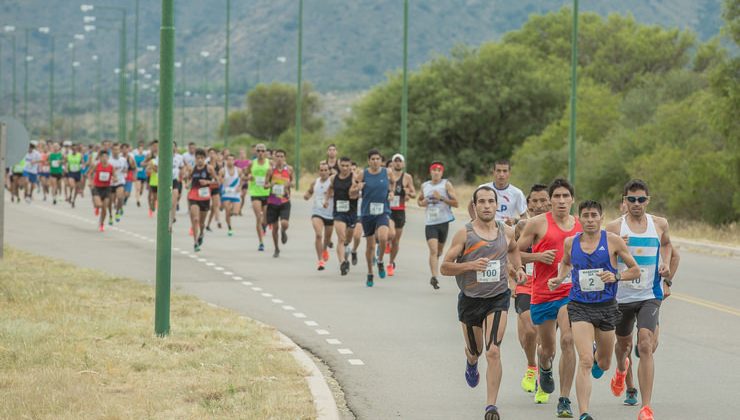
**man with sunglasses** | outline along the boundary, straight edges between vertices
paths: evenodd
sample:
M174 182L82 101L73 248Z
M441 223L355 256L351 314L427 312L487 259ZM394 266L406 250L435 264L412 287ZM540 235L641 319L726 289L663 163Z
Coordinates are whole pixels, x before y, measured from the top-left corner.
M626 242L631 254L639 265L641 274L639 278L620 285L617 295L617 300L622 317L616 328L617 341L615 348L617 367L615 374L611 381L611 391L616 396L620 396L624 391L629 352L633 341L632 334L636 323L638 331L638 349L641 356L638 368L638 380L642 394L642 406L637 420L653 420L653 412L650 406L654 379L654 364L653 353L656 347L657 329L661 302L665 296L662 285L664 280L669 287L672 248L667 219L647 214L646 209L650 201L647 183L638 179L634 179L625 184L623 200L629 212L605 226L607 231L620 235ZM624 262L619 260L619 270L624 269Z
M255 150L257 154L257 158L251 161L244 171L247 175L248 183L249 181L248 190L251 198L252 208L255 215L257 236L259 240L258 251L264 251L264 242L263 238L266 230L266 224L265 217L267 205L267 201L270 194L270 189L267 185L267 177L272 168L266 154L267 150L265 144L257 144Z
M389 226L390 261L387 267L387 275L393 277L396 265L396 258L400 249L400 242L406 221L406 200L416 198L416 193L413 182L413 178L411 174L405 172L404 168L405 164L405 157L398 153L392 156L390 163L391 170L390 174L393 178L395 183L394 197L390 204L391 214Z

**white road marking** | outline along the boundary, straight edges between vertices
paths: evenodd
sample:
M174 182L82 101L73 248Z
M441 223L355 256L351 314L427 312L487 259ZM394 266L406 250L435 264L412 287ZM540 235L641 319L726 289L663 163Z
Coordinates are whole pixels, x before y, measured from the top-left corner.
M263 289L260 287L252 287L252 290L258 292L262 291Z
M298 312L294 313L293 312L293 316L297 318L306 318L306 315L302 313Z
M223 271L224 269L225 268L221 267L218 266L213 268L217 271Z
M247 281L241 283L246 286L250 286L253 284L250 282L245 282Z
M364 363L362 360L358 359L349 359L348 361L351 365L358 366L364 365Z
M333 338L328 338L330 339L326 339L326 342L331 345L338 345L342 344L340 340Z
M324 329L316 329L315 332L319 335L328 335L330 334L329 331L328 331Z
M280 299L272 299L272 302L278 304L284 303L284 301Z
M352 350L345 348L340 348L336 350L340 353L340 354L345 355L353 354Z
M215 265L215 263L211 262L207 262L206 265L210 267L216 266Z
M243 278L238 276L234 276L233 279L233 280L238 281L244 280L243 279Z
M310 321L305 321L305 324L308 326L313 327L318 326L318 323L314 321L312 321L308 320Z
M233 274L233 273L228 271L224 271L223 274L227 276L232 276Z
M286 305L282 306L282 308L287 311L291 311L296 309L292 306L288 305Z
M205 262L208 261L204 258L198 258L198 262Z
M274 296L270 293L262 293L261 295L264 297L272 298L270 297Z

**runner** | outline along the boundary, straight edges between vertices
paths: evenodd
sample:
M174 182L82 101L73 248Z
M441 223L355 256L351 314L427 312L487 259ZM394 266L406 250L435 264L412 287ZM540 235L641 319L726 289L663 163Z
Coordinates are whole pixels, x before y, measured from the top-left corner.
M110 201L109 214L109 225L113 225L113 207L115 207L115 218L116 222L120 222L121 217L123 213L123 206L125 191L126 176L128 171L128 159L121 154L121 146L116 142L112 147L112 154L109 160L110 165L114 168L114 175L111 181L111 192L113 196Z
M124 189L124 194L123 205L126 205L133 189L133 184L135 180L137 168L136 163L130 150L129 144L125 143L121 145L121 154L126 160L127 165L125 182Z
M337 149L335 144L330 144L327 148L327 153L326 151L327 157L326 162L328 165L332 175L336 175L340 171L339 164L339 159L336 157L338 156Z
M50 187L53 205L57 205L57 198L59 194L62 182L64 171L64 157L61 152L61 149L58 143L51 143L51 151L48 155L49 175L49 185Z
M429 264L432 275L430 283L435 290L439 289L439 259L443 252L449 229L449 223L455 220L451 207L459 207L454 188L448 180L442 178L444 171L444 166L440 161L435 161L430 166L430 180L423 183L418 201L419 206L425 207L425 235L429 251Z
M248 182L244 176L243 176L246 172L246 168L248 168L250 161L247 157L246 149L242 148L239 151L239 158L234 161L235 166L239 169L240 173L242 174L242 180L240 188L240 201L237 214L242 217L242 213L245 202L248 189Z
M664 297L663 282L670 287L672 245L670 239L668 223L666 219L648 214L646 209L650 201L647 183L636 178L625 184L623 201L627 207L628 213L606 225L607 231L617 234L625 240L630 251L640 267L640 277L620 287L617 293L617 300L622 317L616 328L617 342L614 349L618 367L611 381L611 391L616 396L620 396L625 388L625 379L628 362L627 358L633 341L632 335L636 322L640 360L638 366L638 380L642 397L641 409L638 416L638 420L651 420L655 417L650 406L654 380L654 352L657 346L657 328L659 321L659 308ZM620 260L619 267L624 266Z
M556 349L556 332L560 328L560 342L561 352L559 369L560 375L560 396L556 412L558 417L572 417L571 403L569 397L575 371L575 354L567 307L570 284L566 283L554 291L550 291L547 284L549 279L556 276L558 265L562 257L564 240L582 230L578 219L569 215L574 199L574 189L565 179L555 179L548 189L552 210L530 220L526 225L518 242L520 252L526 252L532 246L532 254L523 256L524 263L534 261L534 275L530 311L531 317L537 331L539 366L539 387L535 396L535 403L541 403L546 400L541 393L552 394L555 389L552 367Z
M390 204L391 216L389 227L390 261L387 267L387 272L388 276L393 276L396 268L396 260L400 247L400 242L405 224L406 220L406 201L410 199L416 199L416 194L412 175L404 172L405 159L403 155L399 154L395 154L391 160L391 175L394 180L395 187L393 200Z
M136 174L136 183L135 194L137 203L137 207L141 207L141 197L147 183L147 171L144 163L149 153L144 147L144 141L138 141L138 147L132 152L135 163L137 169Z
M96 211L99 215L99 231L104 233L104 223L106 216L106 210L110 207L111 191L110 185L114 175L114 170L113 166L109 164L107 151L103 150L98 154L99 162L88 172L91 179L93 201Z
M38 173L40 164L42 160L41 153L36 148L36 146L33 141L29 146L28 152L25 156L25 165L23 173L25 180L23 183L25 188L25 201L28 203L32 202L34 189L38 182Z
M516 286L513 296L517 315L517 330L519 341L527 360L527 368L520 385L524 391L530 393L536 391L537 364L535 359L537 350L537 333L530 314L530 309L534 263L530 262L524 266L529 280L524 284ZM529 215L533 217L551 211L547 185L541 184L536 184L531 187L527 200ZM528 219L520 219L515 228L515 236L518 241ZM540 403L546 403L549 399L549 393L539 392ZM531 252L531 248L526 252L522 252L522 258L528 257Z
M583 226L583 232L565 239L563 256L559 266L558 275L548 281L549 290L556 290L571 272L572 281L567 308L579 361L576 377L576 390L580 416L580 420L593 420L592 416L588 414L591 391L591 376L597 379L610 367L615 340L614 329L620 317L616 297L619 281L628 281L640 278L640 270L623 240L615 234L601 230L602 212L602 205L596 201L586 200L579 205L579 218ZM629 267L620 273L616 268L618 256Z
M182 155L185 164L186 164L192 168L195 167L195 153L197 149L196 145L193 141L187 144L188 151Z
M332 184L330 166L325 162L319 163L319 176L304 195L304 199L309 200L313 195L313 200L311 220L315 236L315 246L318 262L317 270L321 271L325 269L325 265L328 260L330 255L328 250L334 223L333 215L334 211L334 200L330 197L328 193ZM336 248L342 248L341 244Z
M235 165L235 160L233 154L226 157L226 165L221 170L219 177L223 182L221 189L222 200L225 210L225 218L228 230L228 236L233 236L233 231L231 221L233 216L237 215L240 211L241 207L241 200L240 193L242 181L242 170Z
M349 251L351 255L351 261L353 266L358 264L358 250L362 239L363 233L362 223L357 223L355 226L353 233L352 231L353 245ZM351 168L354 178L356 184L358 184L356 181L359 177L362 171L358 165L355 161L351 161ZM359 222L361 214L361 203L362 199L358 197L358 203L356 216ZM359 192L359 186L358 189Z
M195 166L191 169L186 169L191 183L191 187L188 196L188 201L191 224L191 228L193 232L194 246L194 251L199 252L203 243L204 235L205 223L211 201L210 195L212 190L211 185L216 178L216 174L212 166L206 164L206 152L202 149L197 149L195 153Z
M527 218L527 206L526 199L522 191L508 182L511 174L511 162L505 159L501 159L494 162L493 172L494 181L484 184L495 189L499 198L499 207L496 214L496 220L503 221L511 226L515 226L518 220ZM468 206L469 214L473 217L471 205Z
M366 286L373 287L374 281L373 268L374 264L376 241L380 251L377 260L377 265L380 279L384 279L386 275L384 261L384 250L387 244L389 219L390 214L389 201L393 199L393 194L395 186L389 170L382 167L382 157L377 149L371 149L368 153L368 168L364 169L358 177L359 187L362 191L361 221L366 240L366 259L368 270Z
M267 175L267 185L271 187L271 192L268 198L268 203L266 213L266 223L272 227L272 236L275 249L273 256L275 258L279 257L280 251L278 243L278 228L280 228L280 242L285 245L288 239L287 230L289 227L289 222L291 207L290 198L291 188L294 181L294 175L293 168L286 163L286 152L280 148L274 151L274 159L275 163L273 169ZM281 223L278 227L278 221Z
M465 378L470 387L476 387L479 382L478 361L485 345L487 398L484 419L489 420L500 420L500 415L496 404L502 376L502 368L500 347L505 333L511 292L508 283L510 265L516 268L516 283L524 283L526 279L514 235L514 229L494 219L497 206L496 192L488 186L481 186L474 192L473 199L476 218L455 234L451 246L444 258L441 271L444 275L455 276L460 292L458 296L458 318L461 323L465 342L466 365Z
M66 160L67 183L68 183L70 193L67 200L73 209L75 206L76 197L81 186L82 174L83 156L80 152L80 144L76 144L72 146L72 151L67 155Z
M255 217L257 235L259 242L258 251L264 251L264 238L266 222L266 215L267 201L270 194L270 190L267 186L267 177L271 170L271 165L269 161L266 157L266 148L264 144L258 144L255 150L257 154L257 158L252 160L245 171L249 181L249 189L252 207Z
M49 149L45 141L39 141L37 148L41 156L41 160L39 164L38 183L42 191L43 197L43 201L46 201L49 194L49 188L50 184L49 180L50 174L49 153Z
M206 227L206 231L212 231L210 226L214 218L216 219L218 229L222 229L222 224L220 220L221 202L220 196L221 180L217 179L212 185L211 198L211 206ZM223 155L214 148L210 148L208 151L209 157L209 165L212 166L216 174L220 173L223 166Z
M177 212L179 209L179 201L182 194L183 185L182 180L183 171L186 166L188 166L183 155L178 152L177 143L173 141L172 180L172 203L170 211L170 223L173 224L177 221L176 216Z
M349 245L353 238L353 234L357 221L357 217L359 189L359 184L355 182L355 178L351 168L351 160L347 157L342 157L339 161L339 173L331 177L329 184L329 190L326 196L334 200L334 210L333 214L334 226L337 237L337 245L336 249L338 260L340 263L340 271L341 275L346 275L350 269L350 265L349 258L350 254L354 254L354 264L356 264L356 252L351 252Z
M10 178L11 202L15 201L19 204L21 200L20 195L20 191L23 186L24 182L24 178L23 174L25 166L25 158L19 162L12 167L11 180Z
M149 181L148 206L148 214L150 218L154 217L154 213L157 208L158 171L158 140L153 140L150 144L150 150L143 165L146 167L146 174Z

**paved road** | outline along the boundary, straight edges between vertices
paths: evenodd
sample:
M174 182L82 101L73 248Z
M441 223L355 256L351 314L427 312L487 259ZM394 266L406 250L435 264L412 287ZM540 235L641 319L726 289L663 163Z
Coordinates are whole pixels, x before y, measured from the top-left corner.
M410 209L396 277L376 281L374 289L364 287L365 269L359 264L347 277L340 277L334 254L326 272L316 272L307 204L294 202L290 240L278 260L271 258L271 245L266 253L257 253L251 214L236 221L237 236L228 238L223 230L208 234L202 252L192 256L186 214L180 215L173 241L173 284L176 290L196 295L209 302L226 307L275 326L328 363L344 390L351 410L361 419L416 418L462 419L480 418L485 403L484 386L469 390L463 378L463 340L456 316L456 287L453 279L445 278L439 291L434 292L428 284L422 213ZM740 282L740 259L728 259L684 252L674 291L677 295L663 304L661 340L657 358L657 376L653 407L662 419L736 418L740 403L735 394L740 387ZM122 223L102 234L98 233L87 198L74 210L65 205L53 207L46 203L6 204L6 241L13 246L95 269L152 282L154 277L155 220L147 218L144 209L129 205ZM517 342L513 306L502 350L504 376L499 405L505 419L554 419L554 402L539 407L518 386L526 362ZM636 418L637 408L624 406L608 392L608 374L594 385L591 412L599 418L618 419ZM177 334L177 319L172 320L173 334Z

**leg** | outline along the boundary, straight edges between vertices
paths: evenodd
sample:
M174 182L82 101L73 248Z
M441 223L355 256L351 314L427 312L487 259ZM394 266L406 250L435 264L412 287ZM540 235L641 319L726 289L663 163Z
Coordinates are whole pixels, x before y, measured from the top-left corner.
M193 238L196 245L201 232L200 231L201 226L200 221L200 210L198 205L194 204L189 206L189 211L191 226L193 233Z
M337 256L340 263L345 261L348 258L345 254L345 244L346 246L345 236L347 232L347 227L345 223L338 221L334 221L334 228L336 232L337 242L338 246L336 248Z
M385 253L384 251L387 243L388 243L388 238L389 230L388 226L378 226L376 233L378 240L378 244L380 251L378 260L378 264L383 264Z
M331 239L333 227L333 225L325 225L323 228L323 250L324 250L328 250Z
M537 333L531 319L530 311L525 311L518 316L517 325L518 336L521 346L524 351L527 361L528 367L535 367L536 365L535 355L537 350Z
M502 376L502 367L500 351L500 345L502 341L506 327L507 321L507 311L498 311L488 315L484 323L486 332L485 337L487 338L486 347L487 372L486 376L487 384L487 405L495 405L496 403Z
M366 237L366 253L365 253L368 270L368 274L371 275L374 273L374 269L373 258L375 254L375 250L376 242L375 234Z
M546 320L541 324L535 326L537 333L537 339L540 344L538 351L539 366L540 370L550 370L552 367L552 360L554 359L556 352L556 320Z
M560 330L560 342L561 354L559 366L560 386L561 397L569 397L575 373L576 362L576 358L571 327L568 316L566 304L559 309L557 322Z
M323 243L322 233L323 231L323 223L321 219L317 217L312 217L311 222L315 236L314 240L314 244L317 257L317 261L322 261Z
M439 268L438 245L438 238L433 238L428 240L427 239L427 243L429 252L429 265L432 276L436 278L440 276Z
M252 200L251 204L253 212L255 216L256 226L256 230L260 245L263 243L263 234L262 225L264 224L263 220L264 216L264 210L261 201L257 200Z
M394 264L400 249L400 242L404 229L399 227L395 227L393 236L389 236L389 240L391 244L390 264Z
M225 220L227 225L228 230L231 231L232 227L231 226L231 220L233 208L233 203L230 201L224 201L225 216Z
M180 197L179 192L176 188L173 188L172 193L172 203L170 211L170 217L171 223L174 223L176 219L177 203L178 202Z
M592 388L591 377L591 371L594 360L593 354L594 330L594 326L589 322L578 321L573 323L572 328L572 333L575 343L575 347L578 354L578 368L576 374L576 394L580 414L587 413L589 408L589 402Z
M638 331L638 349L640 353L640 358L638 366L638 379L640 390L642 394L642 407L651 405L652 392L654 383L654 357L653 353L655 345L655 334L650 330L646 328L640 328Z

